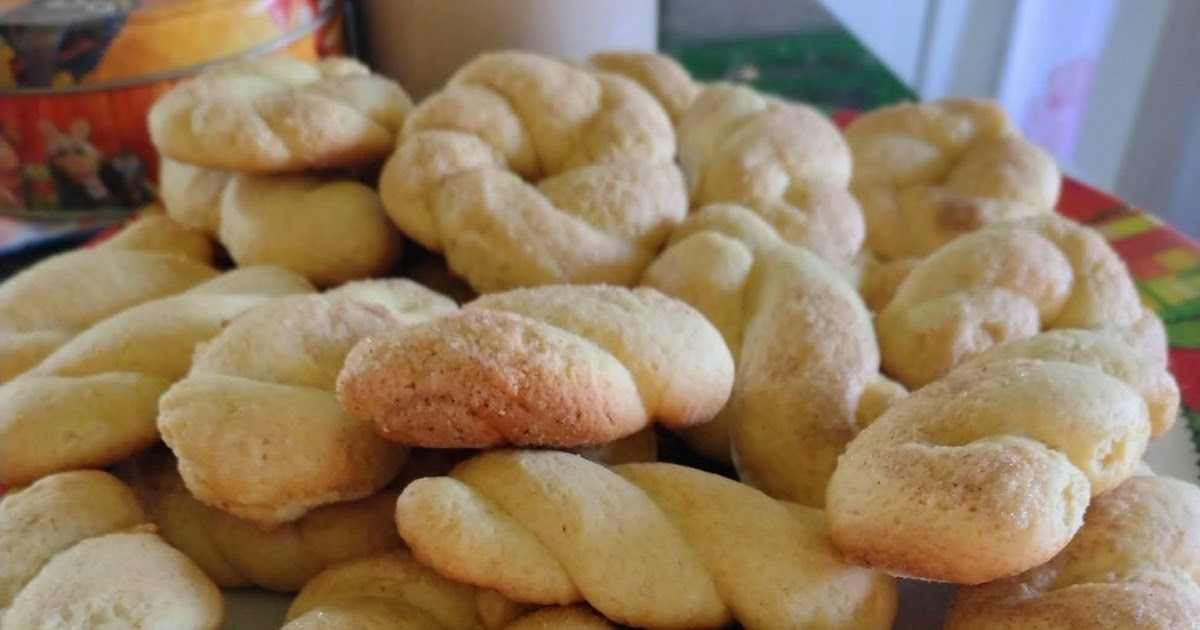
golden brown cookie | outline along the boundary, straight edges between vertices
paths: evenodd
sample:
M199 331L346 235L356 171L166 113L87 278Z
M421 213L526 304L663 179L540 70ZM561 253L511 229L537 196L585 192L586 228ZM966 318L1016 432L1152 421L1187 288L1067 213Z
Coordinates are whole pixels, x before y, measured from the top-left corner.
M675 144L670 119L653 97L632 80L609 73L597 73L557 60L527 53L503 52L482 55L459 69L442 91L427 98L407 119L401 139L380 176L380 194L389 215L404 233L430 251L443 253L451 269L479 292L555 283L606 283L632 285L687 211L687 198L681 175L674 163Z
M25 269L0 284L0 383L7 381L33 367L57 348L100 320L141 303L183 291L216 275L216 270L210 267L211 248L202 234L188 231L160 215L138 219L101 246L58 254Z
M401 87L386 78L371 74L366 67L350 59L328 59L314 64L283 56L262 56L220 64L164 94L152 107L147 117L152 141L161 154L172 160L215 169L257 173L293 172L374 162L387 155L412 103Z
M844 132L854 158L853 190L861 203L867 226L867 246L883 260L926 256L959 235L996 222L1053 212L1062 179L1052 156L1023 138L999 105L986 100L950 99L929 103L906 103L877 109L854 120Z
M850 191L851 157L849 149L835 125L812 107L770 97L743 86L719 82L704 88L678 122L679 158L689 186L693 208L715 203L729 203L747 206L768 222L789 242L803 246L834 263L848 262L860 249L864 236L863 214Z
M869 381L878 376L879 360L871 319L858 294L830 265L806 250L787 244L755 213L739 206L713 205L700 210L681 225L670 246L648 269L642 282L692 304L720 329L738 364L732 394L717 421L682 434L692 447L708 457L728 460L731 454L741 480L777 498L818 506L824 503L825 487L839 455L857 431L857 409Z
M453 315L370 337L352 350L337 381L338 400L352 414L372 421L387 438L402 444L442 448L460 447L479 448L509 444L566 447L604 444L642 430L655 421L676 429L709 421L727 399L733 379L733 361L718 331L689 305L647 288L557 285L485 295Z
M236 314L280 296L309 291L312 285L299 276L278 267L252 267L230 271L179 294L144 303L100 321L64 345L30 371L0 387L0 484L23 484L53 472L111 464L149 447L159 438L155 425L159 397L178 379L187 374L196 345L212 337Z
M709 473L669 464L630 464L609 469L574 455L551 451L491 451L460 464L450 476L420 479L406 487L397 504L397 527L416 558L443 576L493 590L517 602L561 605L585 601L614 622L640 627L671 628L718 628L736 620L749 629L793 627L886 628L891 626L896 604L895 583L891 578L844 563L831 545L821 511L774 500L749 487Z
M947 619L947 630L1012 630L1030 628L1096 629L1136 628L1150 630L1194 629L1200 626L1200 587L1196 581L1200 570L1200 491L1195 484L1164 477L1136 476L1092 501L1080 530L1067 547L1049 562L1012 578L959 590Z
M1090 500L1131 476L1146 447L1151 427L1148 409L1135 383L1128 383L1093 366L1103 362L1085 353L1047 353L1063 360L999 359L962 367L900 400L856 436L840 459L828 486L826 506L833 540L848 560L898 575L967 584L977 584L1014 575L1048 561L1070 541L1080 527Z
M455 309L452 301L412 282L398 279L354 282L320 295L296 296L261 305L230 321L211 341L199 349L187 375L162 396L157 423L165 441L179 459L179 471L192 494L200 501L245 519L272 525L294 520L318 506L366 497L388 484L403 464L407 452L381 438L371 426L341 409L333 394L334 381L351 346L367 335L404 327Z

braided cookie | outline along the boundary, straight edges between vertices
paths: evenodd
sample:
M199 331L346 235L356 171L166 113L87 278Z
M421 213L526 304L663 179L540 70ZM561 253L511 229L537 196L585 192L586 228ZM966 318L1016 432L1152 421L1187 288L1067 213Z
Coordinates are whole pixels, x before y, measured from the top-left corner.
M416 562L407 551L397 550L392 552L345 563L325 571L306 584L291 606L286 617L285 630L390 630L396 628L411 630L533 630L539 628L570 630L608 629L614 627L594 613L582 607L550 608L524 614L520 606L468 585L454 582L440 576Z
M0 383L7 381L33 367L57 348L98 321L141 303L185 290L216 275L216 271L208 266L211 254L210 247L203 235L189 231L161 216L148 216L132 223L113 238L98 247L71 251L50 257L23 270L0 284Z
M296 592L308 580L329 566L348 560L399 547L392 514L398 490L385 491L360 500L319 507L296 521L268 530L203 504L190 495L178 474L174 458L163 452L138 458L132 483L158 532L167 542L187 555L218 585L225 588L255 586L277 591Z
M309 175L260 175L234 174L191 166L163 159L161 188L168 212L180 220L195 224L217 236L238 266L274 264L298 272L320 287L381 274L391 268L400 256L400 237L386 216L376 191L353 180Z
M805 250L785 244L765 222L749 210L736 206L711 204L690 216L678 229L668 249L649 267L642 282L690 303L707 316L722 333L738 364L732 394L717 421L683 433L692 446L709 457L727 459L732 450L740 479L775 497L820 507L837 458L857 430L856 412L867 383L879 373L879 357L870 317L857 293L828 264Z
M136 533L145 518L132 491L115 477L101 471L81 470L51 475L0 498L0 628L7 630L44 628L153 627L216 628L221 620L223 605L217 588L187 559L150 533Z
M884 260L927 255L959 235L996 222L1052 212L1059 193L1061 176L1051 155L1022 138L1000 105L987 101L963 99L921 104L908 103L878 109L856 119L844 131L855 161L852 188L861 203L867 224L867 247Z
M333 394L334 380L350 348L365 336L419 322L456 309L452 301L407 280L381 280L352 283L320 295L297 296L263 305L235 319L197 352L190 372L161 398L158 425L164 440L179 458L179 471L190 491L200 501L248 520L270 525L295 520L317 506L365 497L390 482L405 461L406 451L380 438L371 427L340 408Z
M860 249L865 233L861 210L848 188L851 174L851 154L835 125L816 110L807 106L771 98L746 87L729 84L716 84L705 87L678 123L679 158L691 190L691 200L694 207L721 202L741 204L757 212L789 242L806 247L826 259L838 263L848 262Z
M444 254L451 269L480 293L541 284L592 283L633 284L687 210L686 190L673 160L675 145L670 119L652 97L633 81L615 74L590 72L567 63L526 53L507 52L482 55L458 70L443 90L425 100L409 117L396 150L382 171L379 186L385 209L402 231L427 249Z
M159 153L173 160L216 169L255 173L291 172L375 162L387 155L412 104L400 86L387 79L370 73L366 67L350 59L330 59L313 64L283 56L265 56L220 64L168 91L152 107L147 117L152 140Z
M450 476L420 479L407 486L396 506L397 528L417 559L446 577L493 590L517 602L562 605L585 601L609 619L629 626L661 628L718 628L736 620L747 628L821 627L866 629L890 627L896 606L895 582L889 577L843 563L829 541L821 511L771 499L752 488L710 473L669 464L630 464L609 469L574 455L550 451L489 451L460 465Z
M350 413L372 421L388 439L412 446L484 448L505 445L568 447L605 444L644 429L654 420L676 429L709 421L726 401L733 381L733 361L718 331L690 306L648 288L556 285L486 295L467 305L457 314L369 338L352 350L337 381L338 399Z
M1136 390L1146 403L1149 413L1151 437L1159 437L1173 425L1178 415L1181 395L1178 384L1164 364L1159 364L1140 353L1114 332L1077 329L1048 331L1029 337L1002 342L969 361L963 365L982 365L1008 359L1025 358L1047 361L1062 361L1094 367L1124 382Z
M1200 628L1200 490L1194 484L1164 477L1136 476L1093 501L1081 528L1071 543L1048 563L1010 579L960 590L948 616L947 630L1012 630L1028 628L1111 629L1179 630Z
M1028 336L1042 329L1077 328L1134 330L1146 315L1126 266L1097 232L1054 214L996 225L959 237L919 263L904 277L890 302L878 313L876 325L885 372L913 389L938 378L971 357L1004 340Z
M700 92L700 87L682 65L671 57L659 53L636 51L606 51L593 54L588 59L588 65L597 70L623 75L636 81L652 95L666 111L672 122L678 122L682 115Z
M229 272L177 295L147 302L99 322L52 353L35 368L0 387L0 483L21 484L54 472L114 463L150 446L159 438L155 423L159 398L173 382L187 374L197 344L212 337L234 315L275 297L312 290L306 280L280 268L252 267Z
M1090 500L1131 476L1145 449L1151 429L1148 407L1137 389L1140 379L1129 384L1090 365L1097 365L1123 377L1128 376L1098 353L1046 352L1083 363L998 358L960 368L895 404L850 443L829 483L826 507L835 544L849 560L900 575L973 585L1013 575L1045 562L1058 553L1078 530ZM1029 345L1028 354L1038 355L1037 344Z

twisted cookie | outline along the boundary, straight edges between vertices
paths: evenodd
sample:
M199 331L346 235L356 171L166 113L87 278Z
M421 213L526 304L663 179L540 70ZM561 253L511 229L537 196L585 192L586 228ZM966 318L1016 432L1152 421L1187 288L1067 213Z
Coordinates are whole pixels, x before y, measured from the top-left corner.
M690 188L693 207L722 202L740 204L757 212L789 242L806 247L826 259L839 263L848 261L859 251L865 234L860 208L848 189L851 172L851 154L836 127L814 108L771 98L744 87L725 83L706 86L678 122L679 157Z
M154 535L137 531L145 518L132 491L113 476L101 471L72 471L49 476L0 499L0 587L0 628L7 630L48 628L140 627L216 628L222 617L223 604L217 588L188 559Z
M342 410L333 395L334 380L351 346L367 335L419 322L456 308L451 301L408 280L383 280L352 283L320 295L297 296L263 305L236 318L197 352L189 373L161 397L158 422L164 440L179 459L179 471L191 493L200 501L246 519L272 525L294 520L317 506L364 497L387 485L403 464L407 452L381 439L370 426Z
M371 337L352 350L337 381L338 400L352 414L372 421L389 440L414 446L483 448L508 444L563 447L605 444L643 429L656 420L671 428L691 426L710 420L726 401L733 381L733 361L718 331L691 307L651 289L559 285L484 295L453 315Z
M132 485L162 538L193 560L220 587L256 586L276 591L291 592L299 590L305 582L329 566L348 560L399 547L392 514L397 491L385 491L360 500L319 507L296 521L268 530L201 503L191 496L178 473L175 460L164 452L138 458Z
M593 54L588 59L588 65L598 70L623 75L636 81L652 95L662 106L673 123L677 123L699 93L701 88L692 78L685 68L672 58L659 53L636 51L606 51Z
M1194 484L1164 477L1135 476L1092 502L1080 531L1066 548L1046 564L1009 579L960 590L947 619L948 630L1000 630L1024 628L1062 628L1066 629L1133 628L1152 630L1194 629L1200 626L1200 491Z
M590 72L556 60L525 53L485 54L459 69L442 91L426 99L409 117L396 150L384 168L379 185L385 209L402 231L427 249L444 254L451 268L480 293L540 284L601 282L632 285L687 210L686 192L674 160L674 136L669 119L653 98L634 82L614 74Z
M733 352L737 367L731 398L716 421L685 433L690 443L705 455L728 458L732 436L733 457L740 479L775 497L816 506L823 505L825 488L837 458L857 430L856 412L868 383L878 376L879 358L870 317L858 295L828 264L805 250L785 244L765 222L749 210L737 206L709 205L688 218L678 229L668 249L648 269L643 282L694 305L718 327Z
M279 296L312 290L304 279L277 267L250 267L229 272L177 295L147 302L99 322L51 354L34 369L0 387L0 483L21 484L54 472L113 463L146 448L159 439L155 423L159 398L173 382L186 374L197 344L217 334L225 322L240 312Z
M710 473L668 464L630 464L609 469L573 455L550 451L492 451L461 464L450 476L417 480L402 492L396 508L397 528L417 559L446 577L496 591L517 602L561 605L585 601L606 617L621 624L659 628L716 628L736 620L747 628L817 627L866 629L890 627L896 606L895 583L889 578L842 562L829 542L821 512L772 499L748 487Z
M1130 477L1143 454L1151 431L1150 414L1139 389L1148 392L1139 371L1125 369L1134 359L1114 360L1103 351L1053 349L1044 352L1038 343L1027 343L1023 348L1003 349L916 391L890 408L851 442L829 482L826 505L833 539L847 559L896 574L972 585L1016 574L1048 561L1066 545L1079 528L1090 500ZM1055 361L1005 357L1043 354Z
M331 59L313 64L282 56L264 56L220 64L170 90L153 105L147 117L151 138L159 153L173 160L216 169L255 173L288 172L369 163L387 156L412 101L395 82L371 74L366 67L351 59Z
M50 257L21 271L0 284L0 384L34 367L57 348L98 321L144 302L179 292L215 276L217 271L208 266L212 250L203 235L187 230L162 216L150 216L137 220L99 247L75 250Z
M1097 232L1056 215L1045 215L997 225L961 236L919 263L901 282L893 297L878 315L876 325L885 371L912 389L935 380L974 355L1001 341L1032 335L1042 329L1077 328L1135 330L1146 315L1132 280L1122 261ZM1153 326L1142 327L1153 333Z
M996 222L1052 212L1059 193L1061 175L1051 155L1022 138L1000 106L992 102L962 99L919 104L906 103L878 109L854 120L844 132L854 159L854 177L851 185L866 218L868 249L885 260L926 256L959 235Z
M322 573L307 584L290 607L286 619L285 630L368 630L402 628L416 630L531 630L539 628L570 630L601 630L614 627L604 619L582 607L548 608L524 614L520 606L495 595L442 577L417 563L406 551L396 551L345 563Z

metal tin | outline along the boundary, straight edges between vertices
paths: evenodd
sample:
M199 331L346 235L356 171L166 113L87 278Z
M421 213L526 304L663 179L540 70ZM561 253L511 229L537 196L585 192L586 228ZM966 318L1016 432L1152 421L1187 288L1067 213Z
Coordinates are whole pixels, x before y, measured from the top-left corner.
M174 83L216 63L274 52L311 60L344 52L340 3L335 0L0 0L0 213L20 217L74 219L125 214L155 200L156 159L144 120L152 102Z

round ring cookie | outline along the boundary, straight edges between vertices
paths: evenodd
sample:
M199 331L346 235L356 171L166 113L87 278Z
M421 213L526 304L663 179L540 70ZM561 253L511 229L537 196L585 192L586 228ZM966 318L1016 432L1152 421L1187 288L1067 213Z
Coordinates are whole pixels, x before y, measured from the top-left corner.
M1005 357L1042 354L1038 344L1028 344L1026 354L1015 351L979 364L960 367L944 378L911 393L858 434L841 457L828 486L826 508L834 542L848 560L903 576L974 585L1011 576L1048 561L1070 541L1081 525L1090 500L1132 476L1151 435L1150 413L1137 381L1127 382L1106 373L1105 368L1124 378L1115 361L1106 366L1101 354L1054 352L1044 354L1076 362Z
M694 305L722 331L737 364L732 395L716 421L685 432L684 437L705 456L729 459L730 445L740 479L774 497L820 507L824 501L825 488L839 455L858 429L857 413L868 383L879 377L879 354L869 314L854 289L827 263L804 249L788 245L757 215L744 207L714 204L695 212L678 228L670 246L648 269L642 282Z
M165 157L197 166L248 173L292 172L368 163L380 160L389 153L412 102L401 88L391 80L371 74L364 65L346 58L324 60L314 64L283 56L263 56L220 64L166 92L151 108L147 120L155 148Z
M992 223L1052 212L1059 194L1061 176L1052 156L1023 138L1002 108L995 102L953 98L931 103L907 103L877 109L854 120L844 131L855 161L852 188L859 200L867 222L867 248L884 260L927 255L957 236Z
M740 204L754 211L774 227L786 241L805 247L834 263L848 263L860 249L865 235L861 211L849 188L851 173L851 154L837 127L815 108L766 96L747 87L719 82L705 87L681 117L677 128L680 162L689 184L693 208L715 203Z
M555 285L488 294L466 305L459 313L371 337L358 344L348 356L337 382L338 400L350 413L373 422L385 437L401 444L439 448L482 448L506 445L568 447L604 444L640 431L655 421L676 429L709 421L726 401L733 381L733 361L720 334L696 309L652 289L607 286Z
M22 484L54 472L111 464L145 449L160 438L155 423L160 397L174 381L186 375L197 344L215 336L228 320L243 311L280 296L312 291L310 283L285 269L270 267L248 267L227 272L177 295L146 302L101 321L56 350L33 369L0 387L0 484Z
M1136 628L1152 630L1195 628L1200 621L1200 588L1195 577L1200 569L1200 491L1195 484L1159 476L1136 476L1092 501L1080 530L1067 547L1046 564L1009 579L959 590L946 621L946 630L1015 630L1029 628Z
M636 627L669 628L722 628L735 621L749 629L825 627L890 629L896 610L896 583L887 576L845 563L831 544L822 511L772 499L757 490L718 475L670 464L628 464L609 469L575 455L552 451L490 451L459 465L449 476L416 480L403 491L395 509L398 531L418 560L445 577L490 589L516 602L559 605L586 602L611 621Z
M164 440L177 457L179 471L191 493L200 501L240 517L269 525L292 521L319 506L369 496L389 483L404 464L407 451L381 438L372 426L340 408L333 392L335 379L351 346L369 334L403 328L456 309L452 301L408 280L379 280L353 282L323 294L296 296L271 302L233 319L208 343L197 350L190 372L160 398L158 424Z
M1096 231L1055 214L1044 215L998 224L960 236L918 263L901 281L894 296L877 315L876 326L885 372L912 389L933 381L971 357L1000 342L1034 334L1043 329L1078 328L1157 332L1142 321L1147 315L1125 264ZM1131 338L1129 342L1140 347L1148 345Z
M481 55L458 70L442 90L423 101L406 120L399 143L380 176L379 190L389 215L405 234L428 250L443 253L451 269L481 293L541 284L584 283L634 284L688 208L682 177L674 163L675 143L671 123L661 106L634 81L615 74L591 72L562 61L526 53L504 52Z

